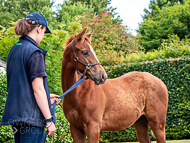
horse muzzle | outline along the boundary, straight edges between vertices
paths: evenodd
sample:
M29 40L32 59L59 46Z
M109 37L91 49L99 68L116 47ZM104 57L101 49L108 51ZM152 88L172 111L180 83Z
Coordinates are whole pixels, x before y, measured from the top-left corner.
M96 85L103 84L106 82L107 78L107 73L103 70L104 71L100 70L98 72L92 71L86 72L89 73L90 77L90 79L92 79L95 83Z

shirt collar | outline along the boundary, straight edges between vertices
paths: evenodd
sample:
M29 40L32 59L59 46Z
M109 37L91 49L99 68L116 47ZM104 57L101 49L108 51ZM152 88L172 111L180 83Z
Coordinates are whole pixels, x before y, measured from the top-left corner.
M24 39L30 42L34 45L44 54L48 53L47 52L47 51L39 47L35 41L30 37L26 35L21 37L20 36L19 40L22 39Z

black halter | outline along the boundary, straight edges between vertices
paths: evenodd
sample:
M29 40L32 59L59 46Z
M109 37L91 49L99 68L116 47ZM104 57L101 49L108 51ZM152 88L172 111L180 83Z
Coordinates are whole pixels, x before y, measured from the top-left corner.
M102 63L98 62L90 64L87 64L83 62L80 60L79 59L76 55L73 45L73 41L72 39L71 44L72 50L74 55L74 59L76 64L76 69L77 73L81 75L81 77L85 76L85 75L87 71L88 70L93 66L97 65L98 64L102 65L100 64ZM83 76L78 69L78 65L77 62L81 63L82 65L86 66L86 68L83 74Z

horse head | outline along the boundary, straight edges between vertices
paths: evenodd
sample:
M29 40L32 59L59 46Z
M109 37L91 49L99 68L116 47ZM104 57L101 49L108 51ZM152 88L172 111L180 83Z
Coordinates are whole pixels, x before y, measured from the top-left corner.
M69 50L70 52L69 57L68 57L70 60L70 65L72 65L72 68L78 72L81 76L85 76L90 79L94 81L96 85L103 84L104 84L107 78L107 75L104 69L99 62L96 56L95 52L90 44L90 41L93 31L89 33L85 34L85 33L87 29L86 27L84 30L77 35L72 38L69 39L71 40L67 43L71 43L65 48L68 49L68 48L73 50ZM81 74L82 72L83 74L83 75Z

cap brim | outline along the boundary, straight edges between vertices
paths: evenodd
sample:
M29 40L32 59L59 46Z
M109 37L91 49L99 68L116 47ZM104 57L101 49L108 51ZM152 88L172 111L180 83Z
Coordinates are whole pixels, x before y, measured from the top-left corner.
M51 30L47 27L46 28L45 34L46 33L51 33L52 34Z

